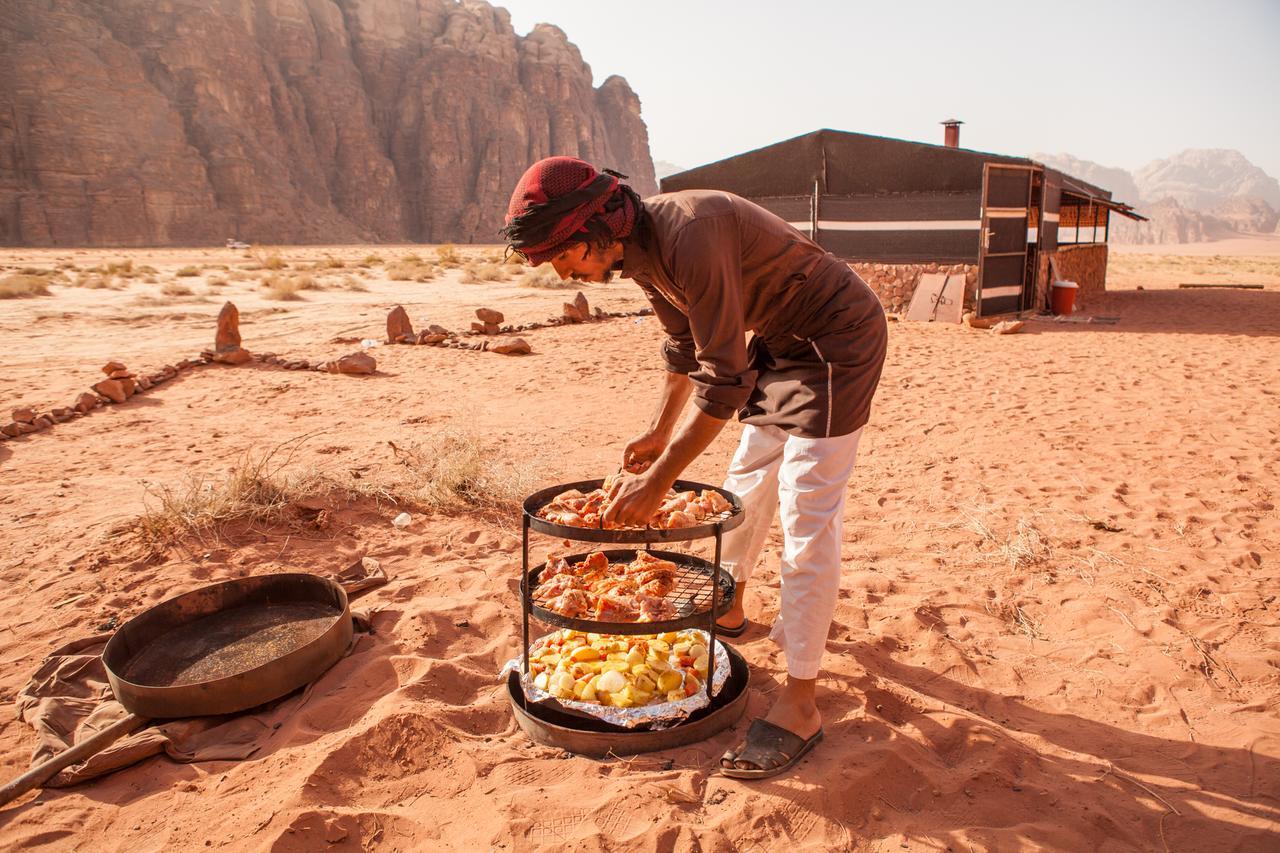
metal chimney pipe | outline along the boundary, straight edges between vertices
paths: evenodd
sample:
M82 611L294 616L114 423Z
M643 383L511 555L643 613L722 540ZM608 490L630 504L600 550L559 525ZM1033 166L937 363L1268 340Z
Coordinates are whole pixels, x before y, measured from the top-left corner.
M944 143L945 147L954 148L959 148L959 126L964 122L954 119L949 119L940 123L944 126Z

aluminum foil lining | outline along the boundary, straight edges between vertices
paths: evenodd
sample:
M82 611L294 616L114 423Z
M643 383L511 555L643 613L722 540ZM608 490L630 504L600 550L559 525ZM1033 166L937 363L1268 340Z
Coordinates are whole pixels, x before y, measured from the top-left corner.
M522 672L522 659L518 657L505 663L499 675L504 679L513 670L520 674L521 686L528 701L555 706L593 717L607 723L628 729L646 725L651 730L662 730L679 724L695 712L709 705L708 686L704 683L697 693L680 701L659 703L630 708L620 708L582 701L558 699L551 693L535 686L532 675ZM713 696L720 693L730 673L730 661L724 643L717 639L715 649L715 663L712 681ZM706 644L708 633L699 629L690 629ZM532 642L532 646L559 632L552 632Z

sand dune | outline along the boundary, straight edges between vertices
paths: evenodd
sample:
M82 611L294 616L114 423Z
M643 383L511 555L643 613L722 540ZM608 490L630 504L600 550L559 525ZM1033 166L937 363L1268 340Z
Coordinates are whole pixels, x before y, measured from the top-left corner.
M368 379L257 368L198 368L121 406L0 444L0 698L12 698L50 648L208 581L265 571L335 571L365 553L379 559L393 580L361 601L374 610L374 632L281 725L262 754L245 761L181 765L160 757L81 787L31 794L0 812L0 844L7 848L128 850L1274 850L1280 844L1280 291L1171 290L1176 272L1127 270L1097 312L1116 325L1030 322L1022 335L995 336L955 326L894 324L889 361L852 484L845 528L845 581L819 690L828 738L794 775L750 785L717 776L716 759L746 728L685 749L609 762L567 756L529 743L513 723L495 673L517 651L519 533L511 519L453 509L422 513L406 531L389 520L402 508L374 498L327 505L324 500L279 524L242 524L154 553L128 533L111 533L195 471L216 478L249 452L310 435L292 459L337 476L393 485L404 469L391 446L430 442L440 429L472 433L498 459L549 485L614 470L623 443L648 417L661 370L653 318L547 329L528 334L535 354L523 358L416 347L374 347L380 372ZM114 357L136 368L155 367L212 343L214 315L224 298L241 307L246 348L329 358L381 335L385 313L403 303L415 322L459 326L480 304L538 321L557 309L565 294L514 283L460 284L455 270L429 283L391 282L375 267L364 290L306 291L306 302L272 303L254 280L211 288L202 274L192 297L137 305L161 286L133 280L124 291L52 287L53 296L0 301L0 396L10 405L65 405ZM753 667L749 715L762 712L779 683L781 656L755 627L738 645ZM752 620L768 625L777 610L777 530L747 601ZM129 253L161 277L184 264L241 263L239 255L186 250ZM26 768L31 731L11 716L0 726L0 774ZM733 424L688 474L718 483L740 429ZM5 252L10 267L54 264L64 255L83 268L120 253ZM605 309L632 309L643 303L627 282L587 294ZM327 529L308 524L320 505L333 511ZM372 249L328 249L353 263ZM324 250L283 250L294 265Z

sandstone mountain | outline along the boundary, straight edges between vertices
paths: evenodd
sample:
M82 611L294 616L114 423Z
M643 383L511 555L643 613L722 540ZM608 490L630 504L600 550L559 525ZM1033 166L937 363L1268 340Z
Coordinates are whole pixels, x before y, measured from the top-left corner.
M1271 233L1277 228L1280 206L1280 182L1246 159L1239 151L1220 149L1189 149L1169 158L1153 161L1135 173L1062 154L1031 154L1031 158L1111 191L1116 199L1133 204L1152 221L1141 224L1118 216L1112 219L1111 240L1120 243L1181 243L1225 239L1247 233Z
M1265 202L1273 209L1280 209L1280 182L1253 164L1238 151L1222 149L1190 149L1166 159L1152 161L1133 176L1144 198L1152 201L1171 196L1184 206L1197 210L1208 210L1225 200L1237 197L1255 197Z
M507 12L479 0L36 0L0 2L0 231L0 245L158 245L220 242L227 237L274 243L370 241L495 242L510 191L530 161L552 154L571 154L628 174L641 195L657 191L639 99L622 78L612 76L596 88L578 49L555 26L539 25L526 37L515 35Z

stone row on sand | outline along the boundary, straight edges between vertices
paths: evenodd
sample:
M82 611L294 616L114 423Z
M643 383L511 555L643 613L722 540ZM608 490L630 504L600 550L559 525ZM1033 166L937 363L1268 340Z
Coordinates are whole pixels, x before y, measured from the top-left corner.
M506 354L526 354L532 352L530 344L516 333L556 326L632 316L646 316L652 314L652 309L647 308L631 312L605 312L598 308L591 309L584 294L578 291L573 301L564 303L561 315L550 317L544 322L533 322L515 325L505 324L505 315L500 311L486 307L475 309L476 321L471 322L469 330L455 333L442 326L432 323L416 333L406 310L398 305L387 315L387 342L391 344L423 345ZM468 341L463 338L482 337L481 341Z

